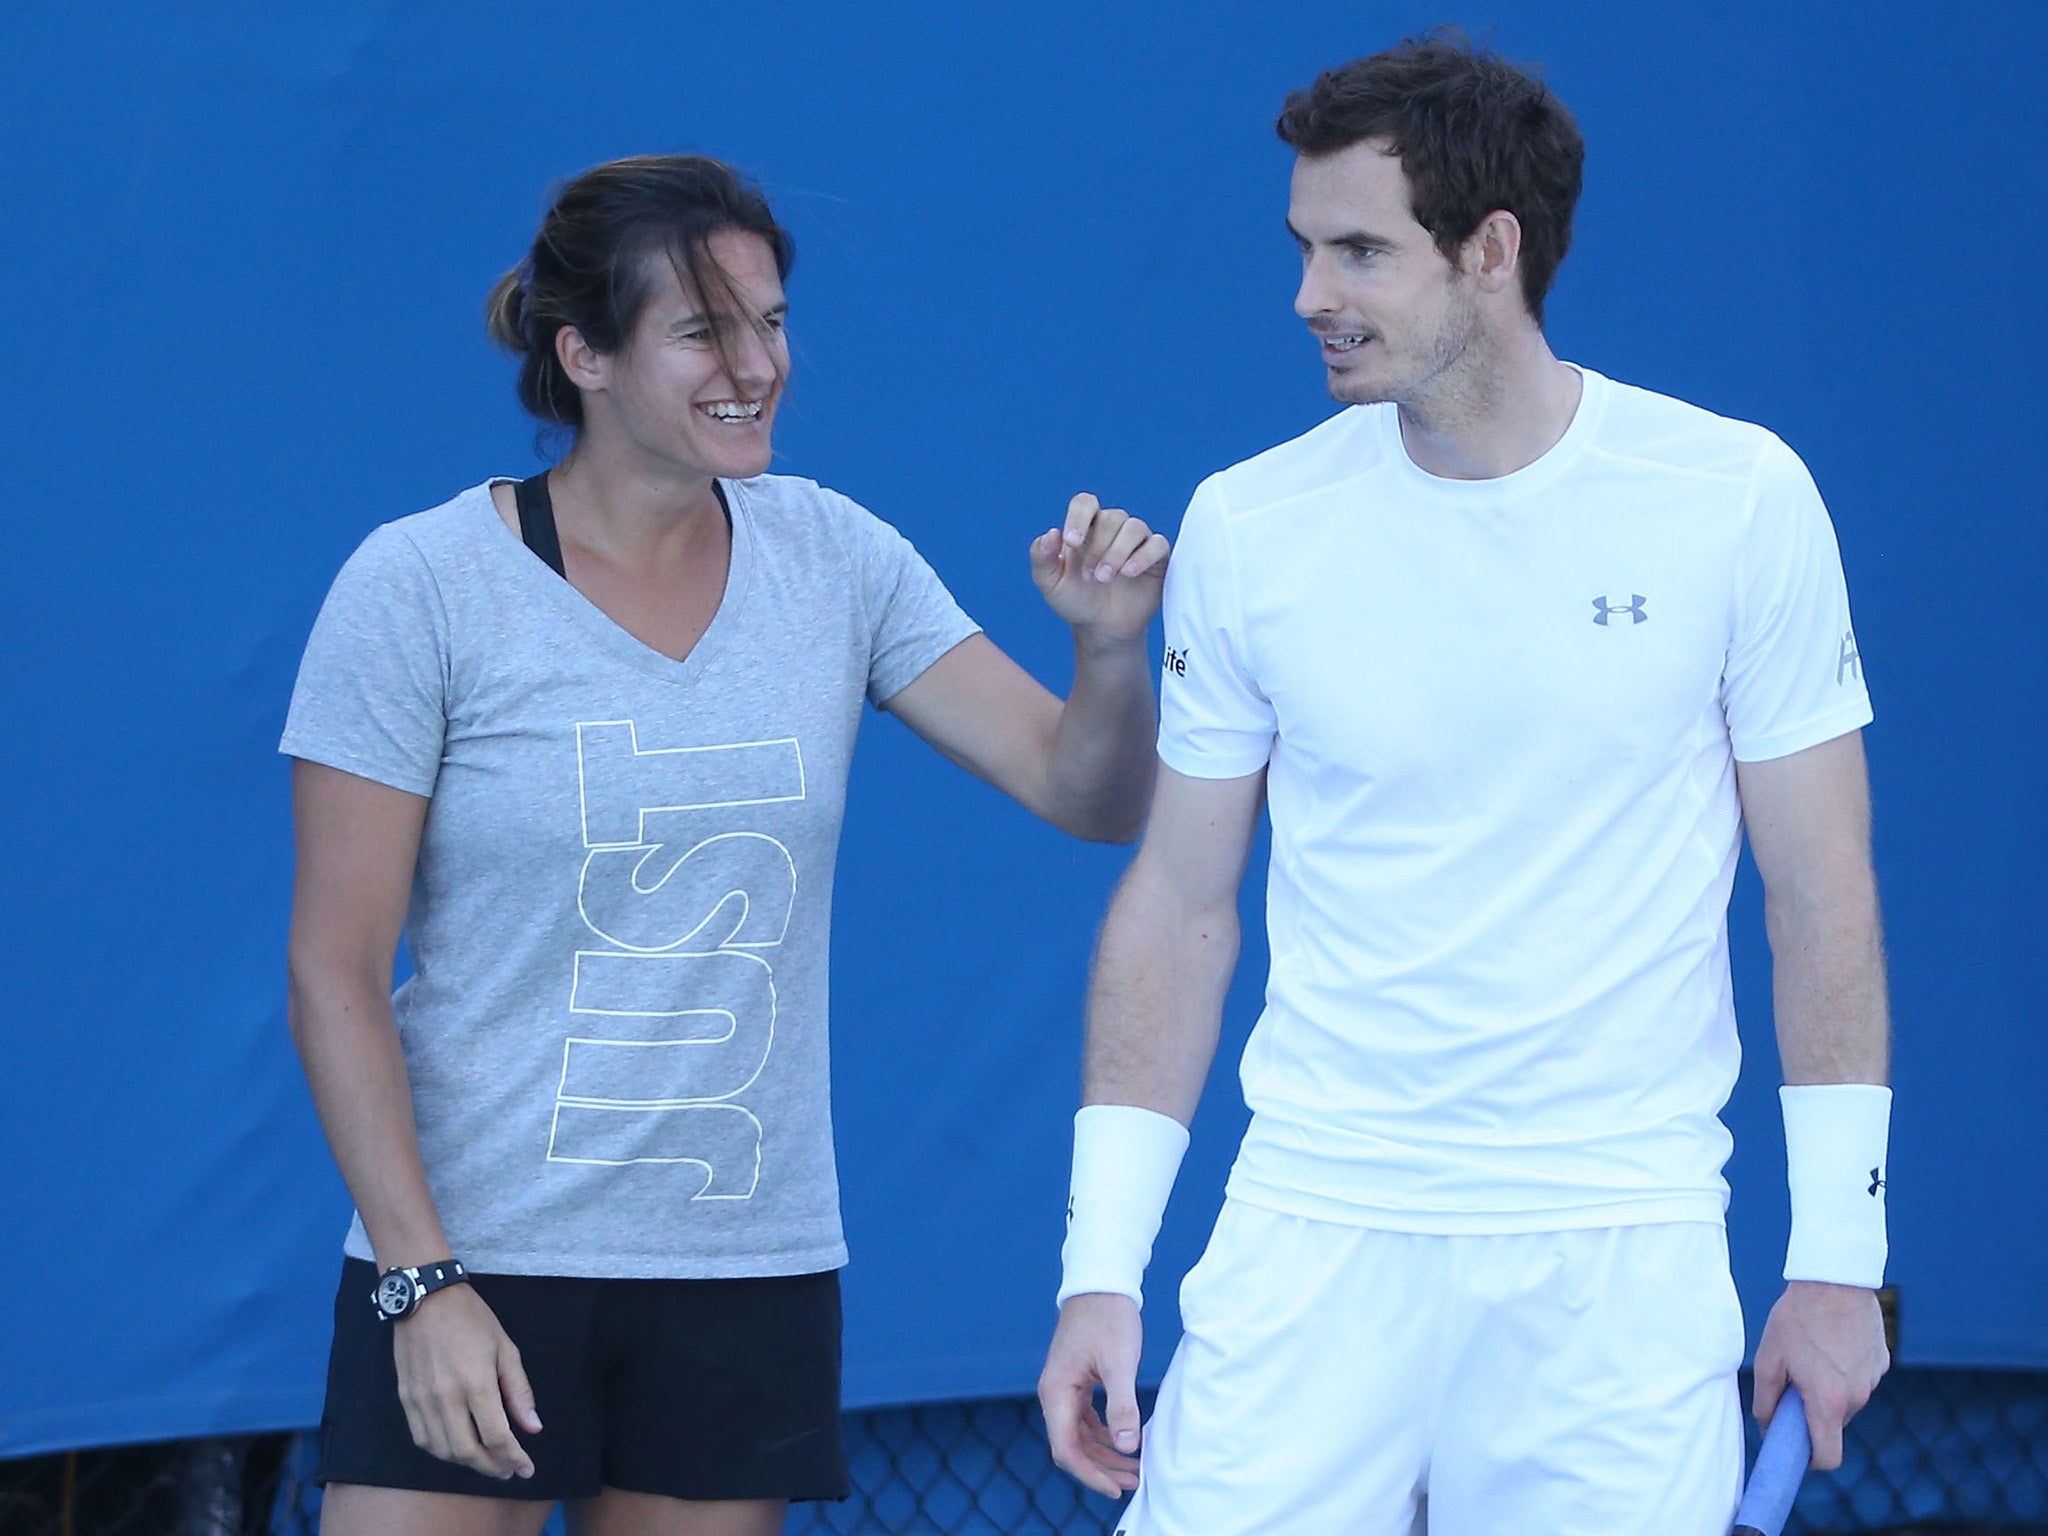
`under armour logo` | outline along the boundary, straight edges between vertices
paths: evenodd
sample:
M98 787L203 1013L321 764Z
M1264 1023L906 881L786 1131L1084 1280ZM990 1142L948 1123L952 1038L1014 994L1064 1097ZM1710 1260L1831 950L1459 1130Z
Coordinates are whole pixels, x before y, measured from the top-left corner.
M1837 676L1838 685L1842 684L1847 676L1852 674L1861 679L1860 656L1852 631L1845 631L1842 637L1838 659Z
M1622 613L1630 614L1635 625L1646 621L1647 615L1645 611L1646 598L1640 594L1631 594L1632 601L1627 604L1610 604L1605 594L1591 600L1596 611L1593 622L1602 626L1607 626L1612 615Z
M1871 1182L1867 1193L1875 1198L1880 1190L1889 1187L1881 1174L1881 1168L1874 1167L1870 1170Z
M1075 1201L1071 1193L1066 1205L1066 1219L1068 1226L1071 1226L1075 1215Z

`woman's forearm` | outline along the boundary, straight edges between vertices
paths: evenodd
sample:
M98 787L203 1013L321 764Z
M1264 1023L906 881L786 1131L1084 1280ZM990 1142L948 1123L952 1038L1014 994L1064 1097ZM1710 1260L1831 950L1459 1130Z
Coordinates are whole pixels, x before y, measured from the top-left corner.
M1073 686L1061 710L1048 766L1048 789L1053 821L1074 835L1099 841L1128 842L1143 829L1155 775L1156 710L1149 657L1143 637L1104 639L1084 629L1075 628L1076 655Z
M372 977L294 965L289 994L290 1024L326 1136L366 1228L380 1268L428 1263L452 1256L424 1170L403 1055L386 988Z

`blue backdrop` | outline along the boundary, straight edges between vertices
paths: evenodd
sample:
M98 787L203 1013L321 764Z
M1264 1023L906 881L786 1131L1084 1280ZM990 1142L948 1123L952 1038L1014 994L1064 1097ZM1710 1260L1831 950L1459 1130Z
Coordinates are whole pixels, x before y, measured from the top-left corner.
M1067 643L1028 585L1023 546L1082 487L1171 525L1202 474L1303 430L1332 410L1290 304L1296 257L1282 227L1288 158L1269 125L1287 88L1448 14L1404 4L675 5L130 4L114 10L15 0L0 27L0 271L16 358L6 378L5 967L0 1233L15 1298L0 1329L0 1452L310 1423L317 1415L328 1306L346 1210L283 1029L281 957L290 863L285 765L271 754L303 635L333 570L369 527L536 460L504 363L482 341L481 297L524 247L550 181L619 153L686 148L727 155L763 180L800 241L780 466L844 489L908 531L1003 646L1063 686ZM2048 158L2039 114L2048 12L2035 3L1611 5L1495 0L1449 13L1547 71L1592 143L1577 246L1551 305L1557 349L1608 374L1772 425L1807 458L1836 513L1879 721L1870 736L1898 1023L1893 1219L1907 1361L2048 1364L2048 1262L2037 1166L2048 1058L2038 889L2043 868L2042 375ZM1124 854L1067 843L882 721L865 736L848 820L836 943L837 1112L850 1233L848 1390L856 1404L1028 1389L1049 1329L1089 937ZM1751 1069L1733 1105L1736 1261L1754 1329L1773 1293L1785 1222L1765 960L1751 881L1733 918ZM1227 1068L1206 1100L1155 1273L1150 1370L1171 1346L1171 1276L1195 1256L1243 1118ZM1230 1004L1226 1059L1254 1016L1263 955L1254 941Z

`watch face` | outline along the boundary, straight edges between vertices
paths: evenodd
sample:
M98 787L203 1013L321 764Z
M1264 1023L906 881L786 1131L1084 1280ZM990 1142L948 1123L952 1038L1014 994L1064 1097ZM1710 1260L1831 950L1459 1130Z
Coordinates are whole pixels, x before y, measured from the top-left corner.
M373 1297L378 1310L388 1318L402 1318L411 1310L415 1300L415 1283L402 1272L395 1271L385 1275L379 1282Z

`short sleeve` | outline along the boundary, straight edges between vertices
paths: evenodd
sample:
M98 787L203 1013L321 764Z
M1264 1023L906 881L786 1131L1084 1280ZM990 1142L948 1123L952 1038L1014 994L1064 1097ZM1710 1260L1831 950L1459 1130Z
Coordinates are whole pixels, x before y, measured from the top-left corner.
M1852 623L1837 543L1829 516L1806 466L1774 436L1768 439L1752 473L1751 516L1739 562L1734 637L1724 668L1722 698L1734 755L1740 762L1780 758L1869 724L1872 713Z
M1165 656L1163 671L1158 754L1168 767L1187 776L1214 779L1242 777L1268 763L1277 731L1276 714L1251 672L1238 587L1241 574L1231 550L1230 531L1214 478L1199 487L1183 520L1167 572L1164 597Z
M878 709L964 639L980 632L980 627L964 613L933 569L900 532L849 501L857 540L862 603L870 624L871 642L867 696Z
M388 525L373 532L339 572L316 619L298 674L279 751L423 796L431 796L437 779L445 740L449 637L445 607L425 558L407 535Z

